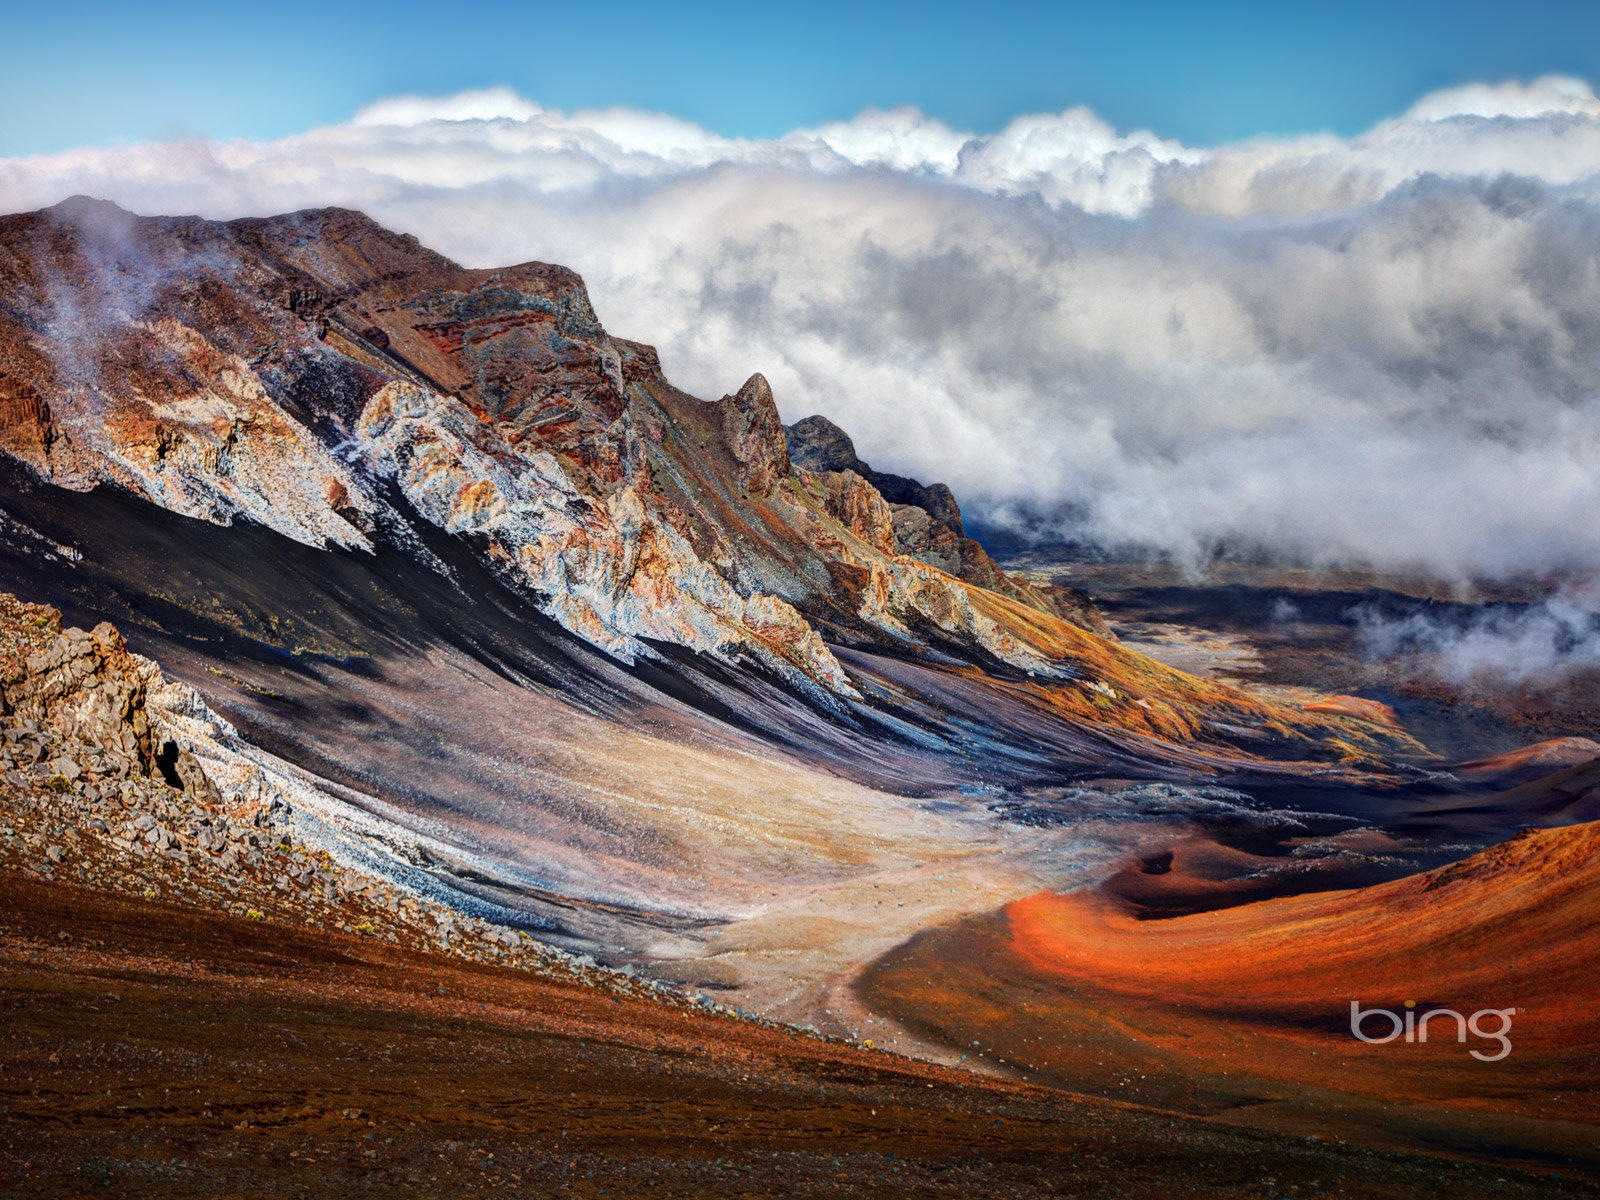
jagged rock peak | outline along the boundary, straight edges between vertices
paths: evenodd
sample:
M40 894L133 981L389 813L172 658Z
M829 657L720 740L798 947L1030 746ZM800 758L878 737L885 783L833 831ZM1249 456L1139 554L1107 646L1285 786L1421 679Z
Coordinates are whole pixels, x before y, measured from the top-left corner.
M948 485L937 482L926 485L914 479L875 470L858 457L851 437L821 414L807 417L786 428L789 457L796 467L822 475L850 472L866 481L888 505L893 527L885 534L875 511L835 486L829 494L830 509L856 534L888 551L904 554L957 577L1066 620L1105 638L1115 635L1089 597L1067 586L1034 583L1001 570L979 543L966 536L959 506Z
M736 393L719 401L724 435L731 453L740 466L740 484L751 494L765 496L771 493L780 479L788 475L791 468L785 429L781 422L770 385L760 372L752 375Z
M761 372L754 372L739 389L735 396L744 406L757 405L775 406L772 390L769 382Z

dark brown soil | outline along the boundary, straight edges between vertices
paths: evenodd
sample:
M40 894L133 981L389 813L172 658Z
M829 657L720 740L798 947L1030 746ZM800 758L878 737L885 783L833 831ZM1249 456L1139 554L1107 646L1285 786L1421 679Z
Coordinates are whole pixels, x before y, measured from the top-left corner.
M219 916L0 873L0 1194L82 1197L357 1196L1178 1196L1541 1196L1597 1194L1570 1180L1237 1129L954 1072L853 1047L333 934Z

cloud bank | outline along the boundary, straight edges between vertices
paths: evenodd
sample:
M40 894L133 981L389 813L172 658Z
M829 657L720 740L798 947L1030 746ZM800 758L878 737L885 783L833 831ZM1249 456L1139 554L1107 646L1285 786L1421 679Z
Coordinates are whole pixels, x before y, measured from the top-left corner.
M1554 687L1576 672L1600 672L1600 591L1593 584L1571 588L1534 605L1488 605L1443 616L1421 611L1393 619L1363 607L1353 613L1365 649L1374 658L1404 660L1455 685L1531 683Z
M231 217L331 204L355 206L472 266L542 258L581 270L609 329L658 343L670 375L695 393L720 396L756 369L771 378L786 420L821 411L850 431L874 466L949 481L970 508L1001 524L1202 561L1218 549L1259 550L1321 564L1356 562L1465 577L1590 570L1600 558L1600 102L1587 83L1555 78L1440 91L1355 139L1316 136L1195 149L1142 131L1120 133L1087 109L1020 117L993 135L962 133L907 107L757 141L725 138L670 116L625 110L554 112L506 89L379 101L343 124L267 143L188 140L0 161L0 210L25 210L87 192L141 211Z

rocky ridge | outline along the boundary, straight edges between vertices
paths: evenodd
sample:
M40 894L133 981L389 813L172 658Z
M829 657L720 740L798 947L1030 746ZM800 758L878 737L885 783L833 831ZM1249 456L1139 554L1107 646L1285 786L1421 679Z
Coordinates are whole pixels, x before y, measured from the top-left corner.
M1032 671L1051 667L972 614L959 584L932 575L892 568L900 548L883 530L883 502L866 487L824 483L813 505L792 469L771 389L759 375L712 406L670 390L651 348L611 338L599 325L577 276L540 263L493 272L465 271L352 213L331 211L228 225L185 219L141 219L101 203L80 200L0 223L0 267L15 284L0 312L0 401L6 420L0 446L61 487L117 485L185 515L220 523L249 518L305 543L366 548L386 501L377 482L387 477L443 528L484 534L488 553L541 595L548 613L597 645L631 658L656 639L735 659L744 653L786 676L847 697L854 689L815 631L843 621L905 639L911 626L981 642L975 648ZM830 550L836 514L878 568L858 597L811 559ZM723 453L740 494L700 504ZM952 498L936 487L934 509L960 524ZM757 526L736 510L752 502L766 507ZM706 430L682 429L690 403ZM967 575L983 574L971 543ZM918 561L941 568L926 548ZM989 582L1007 582L988 563Z
M925 485L914 479L875 470L859 458L849 435L822 415L813 415L785 428L789 459L802 469L820 474L825 479L854 476L886 503L890 531L882 543L885 552L909 556L959 578L1055 616L1104 637L1114 636L1103 616L1084 592L1061 583L1040 584L1002 570L979 542L967 536L958 503L946 484ZM845 490L848 484L832 483L830 489Z
M174 512L222 526L245 520L334 553L416 552L415 517L465 540L493 571L564 628L626 663L666 661L673 646L772 677L837 716L855 705L904 705L897 688L852 674L841 647L907 657L997 680L1050 715L1175 740L1293 737L1342 755L1349 727L1192 679L1114 647L1098 614L1079 594L1007 576L967 537L949 490L871 471L838 430L803 422L830 450L784 429L769 384L757 374L726 398L706 403L670 385L651 347L612 336L600 324L578 275L542 262L491 270L465 269L354 212L333 209L222 223L190 218L143 218L85 198L0 222L0 449L52 485L81 491L111 485Z

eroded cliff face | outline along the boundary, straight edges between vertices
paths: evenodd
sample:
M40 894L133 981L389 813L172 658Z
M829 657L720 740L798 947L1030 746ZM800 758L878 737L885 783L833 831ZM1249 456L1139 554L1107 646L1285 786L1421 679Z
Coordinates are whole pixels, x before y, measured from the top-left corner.
M314 544L366 545L359 489L351 473L270 392L265 351L292 354L310 345L306 330L290 309L258 296L282 285L247 258L221 253L200 222L176 222L166 237L110 205L71 201L48 214L0 221L0 445L58 485L81 490L104 484L121 486L187 516L225 524L242 517Z
M816 631L787 602L766 594L742 595L694 552L683 535L650 503L640 471L622 472L614 487L596 496L583 493L555 455L529 440L514 445L495 424L482 422L461 403L399 381L384 388L365 406L357 426L358 439L375 471L396 481L402 493L429 519L451 533L476 535L487 555L541 596L546 611L572 632L628 662L648 653L646 640L668 642L731 659L747 654L764 662L792 682L855 697L854 689Z
M785 431L768 381L755 374L735 393L708 404L671 386L650 346L612 337L598 322L580 278L564 268L534 263L496 270L466 270L351 211L325 210L229 223L138 216L80 199L40 213L0 218L0 448L52 483L77 490L113 484L171 510L220 525L248 519L310 546L371 551L415 513L472 544L483 560L565 628L626 662L657 656L664 644L763 669L827 707L859 701L863 692L830 645L886 649L970 669L1032 677L1048 710L1179 738L1212 724L1319 733L1326 724L1109 650L1104 622L1082 595L1009 577L965 534L950 490L875 472L858 460L847 436L818 417ZM1196 702L1216 708L1205 720L1188 711Z

